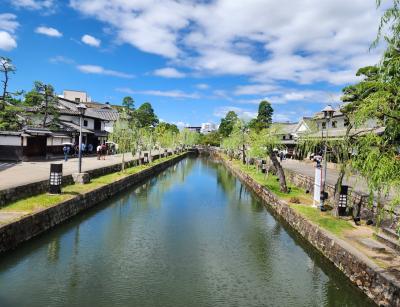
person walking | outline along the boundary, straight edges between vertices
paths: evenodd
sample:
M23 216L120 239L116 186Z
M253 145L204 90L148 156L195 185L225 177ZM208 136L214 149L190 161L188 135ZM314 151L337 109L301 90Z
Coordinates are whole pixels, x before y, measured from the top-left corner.
M64 156L64 161L68 161L68 156L70 151L70 147L66 145L65 144L63 148Z
M103 143L101 147L101 152L102 160L105 160L105 156L107 151L107 147L105 143Z
M101 158L102 145L100 144L99 144L96 149L97 156L97 160L100 160Z

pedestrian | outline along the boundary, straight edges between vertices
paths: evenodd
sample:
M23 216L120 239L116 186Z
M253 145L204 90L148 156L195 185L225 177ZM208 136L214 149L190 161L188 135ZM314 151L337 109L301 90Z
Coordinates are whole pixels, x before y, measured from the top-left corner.
M280 161L281 162L282 162L284 155L283 151L280 151L279 155Z
M105 160L105 156L107 151L107 147L104 142L101 147L101 151L102 159Z
M91 143L89 144L88 145L88 153L91 154L92 154L93 149L93 145Z
M99 144L96 149L97 156L97 160L100 160L101 158L101 154L102 148L101 144Z
M70 147L66 145L65 144L63 148L64 156L64 160L67 161L68 161L68 156L70 151Z

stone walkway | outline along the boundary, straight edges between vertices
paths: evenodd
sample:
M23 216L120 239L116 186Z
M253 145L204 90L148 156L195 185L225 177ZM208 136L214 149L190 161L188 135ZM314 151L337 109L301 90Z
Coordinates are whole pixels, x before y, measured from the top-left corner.
M31 162L23 162L11 165L7 168L0 170L0 190L6 189L48 179L49 178L50 164L53 163L63 163L63 175L68 175L78 171L78 158L72 158L66 162L63 160L54 160ZM97 160L97 157L83 157L82 164L82 170L85 171L121 163L121 155L114 155L106 156L105 160ZM132 155L129 153L125 155L125 161L129 161L133 159Z
M310 161L310 162L299 161L297 160L287 159L282 161L282 167L295 172L301 174L314 178L315 176L315 163ZM368 194L368 188L365 179L359 176L351 175L353 176L345 176L343 183L345 185L347 185L353 188L353 190L361 194ZM327 173L327 183L331 185L335 185L339 174L337 170L328 168ZM388 197L383 198L384 202L388 202L394 198L395 193L393 190Z

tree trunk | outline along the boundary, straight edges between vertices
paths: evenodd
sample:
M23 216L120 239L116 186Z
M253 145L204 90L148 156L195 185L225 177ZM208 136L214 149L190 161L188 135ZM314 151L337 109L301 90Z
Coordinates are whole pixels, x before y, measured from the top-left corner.
M245 164L246 164L246 157L245 150L245 146L243 143L242 148L242 163Z
M8 78L9 80L8 73L8 72L5 65L3 63L5 79L3 82L3 91L2 98L0 104L0 110L4 110L5 108L5 102L7 94Z
M123 173L125 169L125 165L124 152L122 154L122 164L121 167Z
M337 181L335 185L334 202L333 207L334 207L333 211L333 215L335 216L339 216L339 208L338 208L340 196L341 188L345 174L345 170L343 166L343 164L340 169L339 175Z
M269 156L271 160L276 171L276 173L279 179L280 184L280 188L281 192L287 193L288 191L286 180L285 176L284 171L276 156L276 155L273 151L269 151Z

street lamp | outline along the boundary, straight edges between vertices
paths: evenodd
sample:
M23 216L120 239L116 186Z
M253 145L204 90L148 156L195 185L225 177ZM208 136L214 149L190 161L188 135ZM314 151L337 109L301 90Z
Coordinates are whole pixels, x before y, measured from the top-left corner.
M334 112L335 111L331 105L328 105L322 110L324 118L326 121L326 136L324 152L324 176L322 189L321 198L321 210L323 210L326 197L325 187L326 187L327 167L327 146L328 138L329 124L333 116Z
M79 156L78 169L78 173L81 173L82 159L82 133L83 117L87 108L83 103L80 103L77 107L78 110L80 114L80 124L79 143Z

